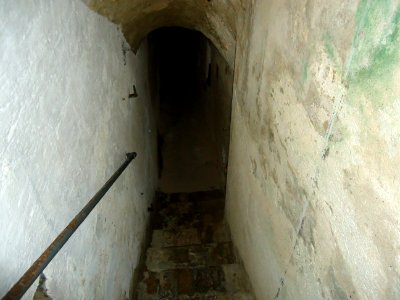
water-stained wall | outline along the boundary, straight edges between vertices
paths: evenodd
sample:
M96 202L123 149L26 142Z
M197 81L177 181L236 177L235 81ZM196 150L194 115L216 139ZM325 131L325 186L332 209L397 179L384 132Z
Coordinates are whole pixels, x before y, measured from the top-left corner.
M0 143L0 298L8 290L124 161L126 152L136 151L138 155L116 182L100 203L44 271L49 295L55 299L128 299L132 276L137 263L147 221L147 208L153 197L156 184L156 131L148 80L146 42L135 56L118 27L91 11L79 0L20 1L2 1L0 7ZM127 98L133 92L134 83L139 97ZM25 296L31 300L36 283Z
M400 7L398 1L363 0L359 1L275 0L266 1L260 0L247 10L247 18L239 19L230 152L228 178L227 213L234 238L259 299L398 299L400 295L400 235L399 228L400 214L400 116L399 54L400 48L399 25Z

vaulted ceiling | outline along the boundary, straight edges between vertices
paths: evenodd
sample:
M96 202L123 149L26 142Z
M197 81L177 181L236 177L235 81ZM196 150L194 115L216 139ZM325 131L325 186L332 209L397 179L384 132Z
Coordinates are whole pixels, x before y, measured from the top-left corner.
M225 58L229 64L233 65L235 52L236 36L236 19L241 6L241 2L246 0L83 0L90 8L105 16L115 23L121 25L123 31L127 40L133 49L137 49L142 41L148 33L158 28L168 26L178 26L200 31L208 38L209 38Z

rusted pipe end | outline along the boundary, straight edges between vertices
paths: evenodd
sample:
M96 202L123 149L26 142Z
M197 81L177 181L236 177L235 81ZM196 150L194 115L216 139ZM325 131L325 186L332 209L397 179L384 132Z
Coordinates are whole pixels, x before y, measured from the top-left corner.
M132 152L130 153L126 153L127 159L131 161L132 160L137 156L137 153L136 152Z

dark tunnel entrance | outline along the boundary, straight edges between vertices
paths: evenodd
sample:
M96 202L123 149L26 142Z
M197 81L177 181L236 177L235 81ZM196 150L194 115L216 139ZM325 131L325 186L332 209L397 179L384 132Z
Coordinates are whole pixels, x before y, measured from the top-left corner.
M209 40L201 32L177 27L167 27L156 30L149 35L149 41L153 70L156 75L156 85L158 92L158 114L157 118L158 138L159 175L159 190L166 193L205 191L225 188L228 153L233 76L233 71Z

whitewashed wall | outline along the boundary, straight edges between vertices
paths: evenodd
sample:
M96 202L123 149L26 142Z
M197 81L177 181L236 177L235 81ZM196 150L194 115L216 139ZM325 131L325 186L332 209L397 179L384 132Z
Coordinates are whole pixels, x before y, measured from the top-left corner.
M5 0L0 3L0 267L0 297L4 294L125 159L124 152L137 151L138 155L98 206L45 271L50 295L57 299L122 299L128 297L132 272L136 265L147 219L146 209L153 196L156 178L155 151L155 133L147 76L147 49L140 49L136 56L129 51L124 59L122 45L126 43L118 27L92 12L78 0L31 1ZM136 85L140 97L133 100L127 97L132 84ZM25 297L32 298L32 288Z

